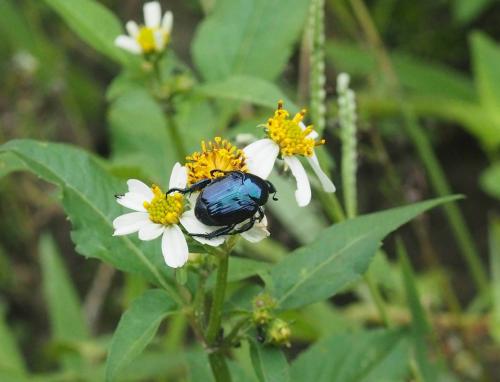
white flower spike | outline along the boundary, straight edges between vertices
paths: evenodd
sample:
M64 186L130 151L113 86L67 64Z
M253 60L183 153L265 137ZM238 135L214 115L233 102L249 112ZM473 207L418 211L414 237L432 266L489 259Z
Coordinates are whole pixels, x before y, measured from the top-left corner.
M306 157L311 167L317 176L325 192L335 193L335 186L321 168L314 150L315 146L324 144L325 140L317 140L319 134L310 126L306 126L302 121L305 114L305 109L290 119L288 110L283 109L283 102L279 101L274 116L268 120L265 129L267 138L256 141L247 146L243 150L245 154L248 171L265 179L269 176L276 160L280 156L284 160L286 167L290 169L292 174L296 178L297 188L295 194L298 205L302 207L307 206L311 199L311 187L305 169L297 157L302 156Z
M144 25L139 26L135 21L130 21L126 23L126 28L128 35L120 35L115 40L115 45L130 52L137 55L141 54L145 55L155 53L160 53L164 51L169 42L173 23L173 13L167 10L162 19L160 3L155 1L145 3L143 8L144 16Z

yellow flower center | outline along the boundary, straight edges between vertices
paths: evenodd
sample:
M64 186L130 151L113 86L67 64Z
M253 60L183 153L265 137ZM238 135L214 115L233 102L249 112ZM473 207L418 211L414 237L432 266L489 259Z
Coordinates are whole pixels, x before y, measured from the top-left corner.
M217 136L214 140L207 143L204 141L201 142L202 151L193 153L192 155L186 157L186 167L188 171L188 183L192 184L204 179L208 179L223 176L223 172L211 174L211 170L232 171L241 171L246 172L247 170L243 151L234 146L229 142Z
M160 28L153 28L142 26L139 30L139 32L136 37L137 42L141 46L143 53L153 53L156 49L155 32L161 30ZM164 46L159 48L163 49L167 45L169 36L167 32L163 32L164 36Z
M283 101L279 101L277 110L275 112L273 117L269 119L265 127L268 137L279 145L282 156L290 156L295 155L312 156L314 147L325 143L324 139L318 141L307 136L313 131L313 126L309 125L303 130L300 125L307 110L303 110L295 115L293 119L290 119L290 113L285 109L283 109Z
M144 202L144 207L149 214L149 219L155 223L164 225L177 224L179 223L179 218L182 214L184 210L184 199L183 195L177 192L167 195L157 186L153 184L152 189L154 196L151 202Z

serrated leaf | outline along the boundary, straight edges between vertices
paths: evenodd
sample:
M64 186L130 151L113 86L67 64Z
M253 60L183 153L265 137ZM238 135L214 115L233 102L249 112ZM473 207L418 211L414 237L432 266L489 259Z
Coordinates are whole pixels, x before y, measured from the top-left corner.
M64 144L46 143L29 140L14 140L0 146L0 151L14 154L24 162L29 170L43 179L60 187L62 191L62 204L73 225L72 238L76 245L76 250L83 255L100 259L124 271L143 275L152 282L165 288L169 288L167 280L171 277L171 273L165 265L158 242L142 242L134 237L125 236L113 237L112 220L126 211L114 201L114 195L125 191L126 187L124 182L108 174L93 156L82 150Z
M151 95L142 89L134 89L119 96L112 104L109 110L108 118L111 130L111 141L113 162L121 166L137 166L156 183L164 185L168 184L169 176L177 157L174 143L168 130L168 124L161 108Z
M271 281L270 289L282 309L288 309L295 308L320 301L333 295L343 288L359 279L367 269L373 256L378 248L381 240L388 234L400 226L426 210L447 202L458 199L455 195L392 209L359 217L330 227L322 231L314 242L295 251L271 269L270 276Z
M375 330L353 333L341 334L322 340L305 351L291 365L291 376L293 381L340 382L356 382L403 381L408 374L409 364L409 347L402 330Z
M64 20L68 26L83 40L99 52L108 57L123 64L129 63L132 57L119 48L115 46L114 42L116 37L124 32L121 23L110 10L95 0L45 0L45 2L57 12Z
M125 366L143 351L153 338L157 331L159 326L164 319L175 312L176 306L164 291L155 289L147 291L132 303L130 307L122 316L115 332L111 343L106 366L106 381L112 381L121 368Z
M43 235L40 240L39 250L43 281L43 288L45 301L47 305L50 321L52 334L52 338L56 341L63 343L69 343L86 340L89 336L89 331L84 320L82 308L77 293L63 264L53 239L47 235ZM70 356L63 357L64 365L69 366L77 364L80 360Z
M288 363L281 349L271 346L267 346L251 340L250 347L250 351L252 363L259 382L283 382L290 381L290 372Z
M218 0L214 9L197 30L192 49L195 64L203 76L208 81L222 80L233 74L245 74L271 80L277 77L284 68L292 52L293 45L299 36L304 24L308 8L308 0Z
M287 108L293 112L299 111L297 106L285 96L283 92L274 84L261 78L241 75L234 75L220 82L212 82L203 84L195 89L195 91L206 96L211 97L251 103L257 105L275 109L279 100L283 100Z

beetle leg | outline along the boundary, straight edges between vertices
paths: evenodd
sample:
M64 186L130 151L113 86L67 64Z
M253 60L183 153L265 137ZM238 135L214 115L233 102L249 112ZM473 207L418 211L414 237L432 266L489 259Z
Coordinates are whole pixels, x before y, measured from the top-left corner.
M262 207L259 207L258 211L257 212L258 216L256 219L255 217L252 219L258 220L258 222L261 222L263 220L264 216L264 209L263 211Z
M204 188L213 180L209 179L203 179L193 184L189 187L182 189L178 188L174 188L170 189L166 192L166 196L167 195L174 192L178 192L182 194L190 193L202 190Z
M230 232L234 229L235 225L234 224L226 226L225 226L218 229L210 233L202 234L194 233L196 234L190 233L191 236L196 237L201 237L209 240L217 237L229 234L233 234Z
M254 216L244 225L238 228L236 228L230 233L231 235L243 233L251 229L254 225L257 218Z

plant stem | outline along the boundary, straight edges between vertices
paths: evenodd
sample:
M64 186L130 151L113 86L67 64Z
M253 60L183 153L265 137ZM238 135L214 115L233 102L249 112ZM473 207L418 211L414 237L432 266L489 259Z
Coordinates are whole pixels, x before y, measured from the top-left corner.
M377 29L363 0L350 0L351 6L357 19L363 30L367 40L375 54L381 68L387 79L390 90L398 101L401 113L404 120L404 126L416 149L425 167L434 190L441 197L452 193L451 188L448 183L443 170L433 150L430 142L418 122L414 110L405 103L398 77L394 69L390 58L378 33ZM453 233L459 244L460 250L470 270L474 283L481 294L487 295L489 287L487 274L481 261L476 247L460 210L455 203L449 203L444 208Z
M224 299L227 281L229 252L229 251L219 254L219 262L217 272L217 277L210 312L209 321L206 333L206 341L212 352L209 356L210 365L216 381L230 381L231 379L224 356L221 352L217 345L220 329L221 331L221 322Z
M370 270L368 269L364 276L365 283L366 283L370 291L370 293L376 306L382 321L386 327L391 327L391 322L388 315L385 307L385 303L376 283L373 280L371 276Z

